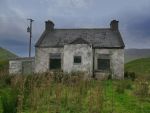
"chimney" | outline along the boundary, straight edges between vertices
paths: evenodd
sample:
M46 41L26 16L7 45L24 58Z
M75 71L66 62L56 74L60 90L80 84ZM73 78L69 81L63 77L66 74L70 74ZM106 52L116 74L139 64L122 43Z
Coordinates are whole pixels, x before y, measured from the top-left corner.
M119 30L118 25L119 21L113 20L112 20L110 24L110 28L114 31L118 31Z
M48 20L49 21L45 21L45 30L48 31L55 29L54 28L54 23L52 21Z

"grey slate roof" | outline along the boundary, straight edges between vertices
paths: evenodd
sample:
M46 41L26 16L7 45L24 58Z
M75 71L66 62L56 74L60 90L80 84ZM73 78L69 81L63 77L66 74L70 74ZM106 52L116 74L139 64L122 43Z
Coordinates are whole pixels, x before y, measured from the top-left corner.
M90 43L81 38L77 38L70 43L68 44L90 44Z
M104 28L106 29L54 29L51 31L44 31L40 38L36 44L35 47L62 47L66 44L71 44L73 41L75 44L79 43L79 40L82 40L81 44L83 41L88 43L92 45L96 48L124 48L124 43L121 36L119 31L113 31L109 28Z

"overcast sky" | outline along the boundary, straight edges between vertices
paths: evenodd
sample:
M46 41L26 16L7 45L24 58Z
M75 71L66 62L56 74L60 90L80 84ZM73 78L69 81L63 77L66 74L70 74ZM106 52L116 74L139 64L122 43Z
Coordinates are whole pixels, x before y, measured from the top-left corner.
M114 19L119 20L119 28L126 46L126 48L150 48L150 0L0 0L0 46L5 48L15 53L20 56L28 56L28 50L29 34L25 31L29 23L26 18L31 18L35 20L33 23L33 31L32 46L33 56L34 54L34 45L40 36L44 29L46 20L52 20L55 24L55 28L102 28L109 27L110 21Z

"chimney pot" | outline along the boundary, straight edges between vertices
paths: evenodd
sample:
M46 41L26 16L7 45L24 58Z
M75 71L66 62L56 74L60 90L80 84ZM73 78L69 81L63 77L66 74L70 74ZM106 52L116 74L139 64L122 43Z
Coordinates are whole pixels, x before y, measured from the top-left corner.
M55 29L54 28L54 23L50 20L46 21L45 22L45 30L47 31Z
M119 21L115 20L112 20L110 24L110 28L114 31L118 31L119 30L118 25Z

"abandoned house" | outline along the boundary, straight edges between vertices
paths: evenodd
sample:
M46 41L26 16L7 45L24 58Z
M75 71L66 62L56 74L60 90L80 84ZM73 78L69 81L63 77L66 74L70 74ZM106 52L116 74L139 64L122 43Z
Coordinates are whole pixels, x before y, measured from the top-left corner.
M35 51L34 68L34 72L37 73L45 72L49 71L58 70L58 69L68 73L78 71L83 71L87 73L87 74L86 78L93 77L100 78L105 77L111 74L113 78L117 78L119 79L123 78L124 74L124 48L125 46L118 28L118 21L115 20L111 21L110 26L109 28L90 28L68 29L58 29L54 28L54 23L49 20L45 22L45 29L41 36L35 45Z

